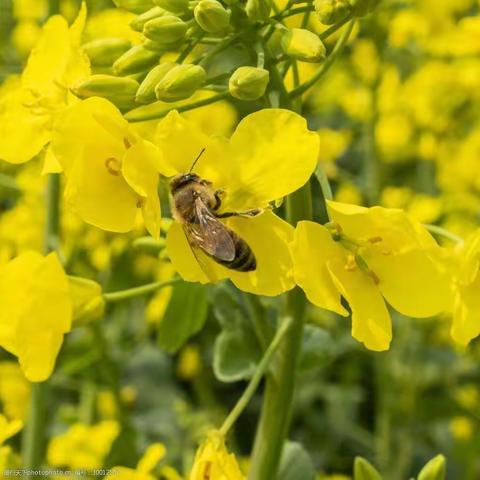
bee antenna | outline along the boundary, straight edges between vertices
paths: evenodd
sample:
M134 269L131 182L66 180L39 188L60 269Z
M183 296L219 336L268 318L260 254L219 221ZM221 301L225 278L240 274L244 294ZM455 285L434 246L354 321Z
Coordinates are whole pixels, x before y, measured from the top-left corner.
M192 165L188 173L191 173L194 167L200 158L203 154L205 152L206 148L203 148L198 155L192 164Z

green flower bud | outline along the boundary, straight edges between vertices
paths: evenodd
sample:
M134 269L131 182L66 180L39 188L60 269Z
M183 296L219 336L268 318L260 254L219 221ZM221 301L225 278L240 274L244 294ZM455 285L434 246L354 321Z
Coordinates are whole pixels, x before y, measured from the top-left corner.
M150 20L145 23L143 31L145 37L161 45L167 46L184 39L188 28L187 24L179 18L173 15L167 15Z
M166 73L157 85L155 89L156 97L160 100L167 102L172 102L185 99L191 96L196 90L202 86L206 78L206 72L200 65L182 64L174 67Z
M354 480L382 480L380 475L378 472L368 461L361 457L356 457L354 463Z
M131 48L131 42L127 40L118 38L104 38L91 41L81 46L89 58L93 66L111 66L117 58Z
M157 18L169 13L171 13L160 7L156 6L147 11L133 19L130 23L130 27L135 31L142 32L144 26L147 21Z
M216 33L224 31L229 26L230 18L230 11L226 10L217 0L202 0L195 6L194 13L195 19L202 29L209 33Z
M314 3L315 10L319 19L321 23L328 25L334 24L344 19L351 13L352 9L351 3L347 0L315 0Z
M116 6L137 14L142 13L153 7L154 5L152 0L112 0Z
M259 21L264 21L268 19L270 15L271 7L272 9L272 0L247 0L246 6L245 8L248 18L254 22Z
M379 4L382 0L349 0L352 7L353 7L353 11L354 15L359 17L364 16L372 12Z
M175 14L180 14L187 13L189 9L189 0L153 0L155 4L161 7L166 10Z
M418 480L444 480L446 476L446 458L442 455L438 455L430 460L422 469L418 476Z
M79 277L72 276L68 276L71 294L73 302L73 322L77 325L83 325L93 321L98 320L103 317L105 309L105 301L102 294L101 286L97 283L91 280Z
M292 58L301 61L313 63L321 61L325 58L326 54L325 46L317 35L305 29L294 28L285 32L284 32L281 38L281 46L285 54Z
M170 48L174 48L172 47L176 44L169 45L167 46L152 40L144 38L142 44L145 49L155 52L159 55L163 54L164 52Z
M237 68L230 78L229 83L229 92L234 97L241 100L255 100L263 96L269 81L269 73L266 69L249 66L243 66L238 68Z
M77 96L83 99L95 96L103 97L109 100L120 108L128 108L134 104L135 95L139 86L138 82L131 78L125 77L118 77L110 75L100 74L90 76L74 85L70 90Z
M145 48L141 45L136 45L126 52L115 61L113 65L113 70L116 75L127 75L143 71L149 68L158 62L159 54Z
M156 98L155 93L155 87L165 75L169 71L173 68L176 64L172 62L167 62L156 66L149 72L141 84L136 94L135 101L137 102L135 103L146 104L153 102Z

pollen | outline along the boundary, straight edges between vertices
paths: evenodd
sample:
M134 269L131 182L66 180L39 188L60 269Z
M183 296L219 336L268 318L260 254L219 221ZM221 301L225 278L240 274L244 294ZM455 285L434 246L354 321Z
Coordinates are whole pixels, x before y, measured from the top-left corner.
M105 160L105 166L110 174L115 176L119 176L121 171L121 162L117 159L113 157L110 157Z

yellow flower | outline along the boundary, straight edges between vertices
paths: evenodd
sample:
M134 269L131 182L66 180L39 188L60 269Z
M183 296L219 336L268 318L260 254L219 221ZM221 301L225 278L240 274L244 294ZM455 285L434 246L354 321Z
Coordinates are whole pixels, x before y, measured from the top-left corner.
M113 442L120 432L120 428L118 422L106 420L94 425L87 425L79 423L73 424L68 430L61 434L54 437L48 445L47 456L48 463L53 466L64 467L69 467L72 469L93 469L101 467L104 459L110 451Z
M458 441L467 441L471 440L474 434L475 429L472 421L469 417L463 416L455 416L450 422L450 428L453 438Z
M58 113L75 99L68 89L70 85L88 75L90 71L88 59L79 46L86 15L86 9L84 4L77 18L70 28L64 18L58 15L51 17L44 26L40 37L28 60L20 82L0 100L0 158L11 163L24 163L36 155L50 140L53 120ZM48 156L47 171L57 171L58 167L52 157Z
M224 190L221 212L235 212L268 207L268 204L296 190L306 182L315 168L318 150L318 136L306 128L305 120L296 114L285 110L265 109L248 116L239 123L229 142L209 137L174 111L159 123L155 141L178 173L187 173L200 150L207 149L193 171L199 176L212 182L214 190ZM172 223L167 236L167 249L173 265L185 280L204 283L230 278L237 287L245 291L266 295L277 295L293 287L292 262L288 246L293 236L293 228L268 210L262 214L251 218L231 217L224 222L248 243L257 258L257 269L250 272L238 272L221 266L200 252L203 269L198 263L178 222Z
M160 151L151 143L142 139L130 127L117 108L107 100L97 97L92 97L69 107L62 112L55 124L52 141L52 149L63 169L67 178L65 196L67 204L86 222L103 229L115 232L127 232L134 228L137 210L141 209L146 227L153 237L159 237L160 221L160 204L157 190L158 178L158 171L168 174L172 171L164 169Z
M151 473L156 467L159 462L165 457L166 449L162 443L156 443L149 446L138 463L136 469L127 468L118 466L113 468L112 473L117 480L155 480L156 477L151 474Z
M451 333L455 341L465 345L473 338L480 334L480 297L479 293L480 283L480 230L478 230L468 238L459 255L459 263L454 282L455 296L455 300L453 314L453 321Z
M45 381L52 373L57 355L62 344L64 334L71 330L72 304L68 279L55 253L44 256L31 251L22 254L2 267L0 274L0 346L16 356L27 379L33 382Z
M0 414L0 447L8 438L12 437L18 433L22 429L23 425L22 421L18 420L9 421L6 417Z
M180 354L177 367L177 374L181 379L185 380L189 380L193 378L198 374L201 369L201 359L199 350L198 346L194 345L187 345L181 350Z
M352 311L352 335L369 349L379 351L388 349L391 338L391 320L384 299L400 313L414 317L427 317L449 309L451 302L449 279L442 262L440 248L426 230L400 210L387 209L380 207L366 208L334 202L328 202L328 208L332 221L331 229L312 222L301 222L297 226L293 248L296 281L313 304L345 316L347 312L340 302L341 295L347 300Z
M20 368L16 362L10 361L2 361L0 364L0 399L5 415L11 419L24 420L26 416L30 397L30 384L25 378Z
M211 431L207 439L200 447L197 451L192 469L190 473L189 480L203 480L207 478L210 480L243 480L246 478L241 471L234 454L228 453L223 436L217 431Z

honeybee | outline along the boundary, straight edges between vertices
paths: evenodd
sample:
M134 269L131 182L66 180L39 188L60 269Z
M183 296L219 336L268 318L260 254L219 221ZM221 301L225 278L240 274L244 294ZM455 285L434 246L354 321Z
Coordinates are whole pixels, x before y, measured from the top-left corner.
M252 250L246 241L219 220L234 216L253 217L261 213L262 209L254 209L244 212L230 212L218 213L222 203L223 191L213 189L211 182L192 172L194 167L206 149L203 149L194 161L190 169L187 173L175 176L170 183L170 188L172 199L172 209L174 218L182 224L187 239L195 255L195 249L200 249L216 262L230 269L242 272L254 271L257 267L256 258Z

